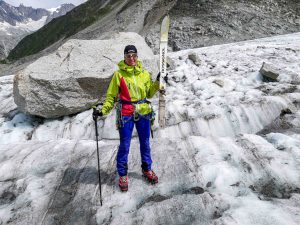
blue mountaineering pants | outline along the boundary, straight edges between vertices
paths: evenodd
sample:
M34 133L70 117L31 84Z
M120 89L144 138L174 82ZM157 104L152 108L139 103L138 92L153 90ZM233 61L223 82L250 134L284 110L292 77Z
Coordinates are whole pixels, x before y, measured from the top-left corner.
M135 121L133 116L123 116L124 126L119 128L120 139L120 143L117 156L117 169L119 176L123 176L127 175L127 171L128 157L130 146L131 139L134 126L135 124L137 131L138 135L140 144L140 150L142 166L142 169L146 171L151 170L152 158L151 160L150 138L150 114L143 116L139 116L139 120Z

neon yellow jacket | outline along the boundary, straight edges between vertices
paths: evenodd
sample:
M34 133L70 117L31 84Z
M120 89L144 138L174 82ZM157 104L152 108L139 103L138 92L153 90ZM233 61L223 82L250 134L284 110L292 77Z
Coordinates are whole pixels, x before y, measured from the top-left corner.
M148 98L152 98L155 93L159 90L159 81L152 82L151 77L148 71L142 68L142 64L141 61L138 61L136 66L128 66L123 60L118 63L119 70L115 72L113 76L107 91L106 99L103 105L102 110L103 115L108 115L115 105L113 104L119 100L129 102L134 102L142 100ZM134 106L137 113L145 115L151 112L151 107L146 103L142 103L140 104L136 104L135 106L131 104L122 104L122 115L127 116L132 115L134 111Z

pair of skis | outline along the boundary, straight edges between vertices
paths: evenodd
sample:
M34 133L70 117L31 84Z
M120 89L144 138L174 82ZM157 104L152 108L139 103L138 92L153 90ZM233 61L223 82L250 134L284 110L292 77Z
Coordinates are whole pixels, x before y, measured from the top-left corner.
M170 19L168 15L163 19L161 26L160 37L160 61L159 65L160 73L160 79L159 83L160 83L159 104L158 120L160 128L164 128L166 124L165 120L166 104L165 96L166 86L165 78L167 74L166 68L167 70L167 56L168 36L170 23Z

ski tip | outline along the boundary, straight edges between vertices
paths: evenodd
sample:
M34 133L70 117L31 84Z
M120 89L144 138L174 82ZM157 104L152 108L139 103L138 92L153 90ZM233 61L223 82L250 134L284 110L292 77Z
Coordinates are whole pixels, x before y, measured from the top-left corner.
M169 15L166 15L163 20L161 26L161 41L166 42L168 41L168 31L169 33L170 20Z
M163 27L164 26L167 26L168 27L170 23L170 18L168 14L164 17L164 18L162 22Z

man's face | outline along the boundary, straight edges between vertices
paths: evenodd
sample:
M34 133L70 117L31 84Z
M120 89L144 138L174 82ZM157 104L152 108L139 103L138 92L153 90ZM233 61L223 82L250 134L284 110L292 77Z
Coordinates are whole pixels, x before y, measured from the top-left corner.
M137 64L137 58L138 58L136 53L129 53L125 55L124 58L126 64L130 66L136 66Z

